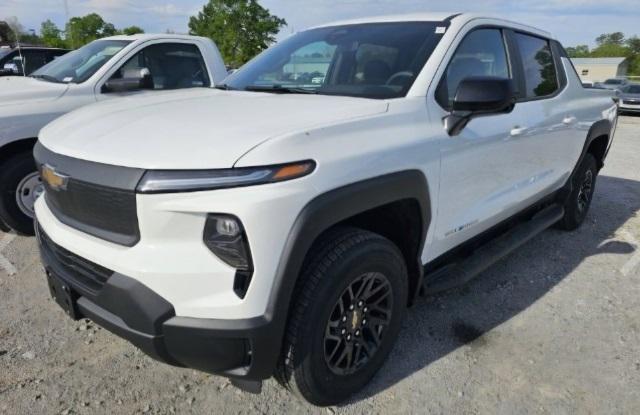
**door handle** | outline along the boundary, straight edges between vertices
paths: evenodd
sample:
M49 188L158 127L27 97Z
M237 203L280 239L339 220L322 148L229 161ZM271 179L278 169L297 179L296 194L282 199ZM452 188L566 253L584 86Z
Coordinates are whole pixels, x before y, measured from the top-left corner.
M562 122L566 125L570 125L574 123L576 121L576 117L572 116L567 116L569 117L565 117Z
M516 126L512 129L511 128L510 135L513 136L520 136L525 133L528 129L528 127L524 127Z

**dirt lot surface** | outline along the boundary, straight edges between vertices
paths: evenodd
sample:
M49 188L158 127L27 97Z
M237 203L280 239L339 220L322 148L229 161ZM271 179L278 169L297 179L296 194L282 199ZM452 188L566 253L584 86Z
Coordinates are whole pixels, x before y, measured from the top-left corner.
M510 414L519 413L588 414L640 414L640 177L640 117L622 117L608 164L599 177L592 209L583 228L570 234L550 229L461 289L438 297L424 298L409 311L401 336L387 364L365 391L343 406L322 409L311 407L284 392L273 379L267 382L261 395L252 395L238 391L224 379L157 363L124 341L91 323L70 321L49 297L34 240L0 233L0 283L0 413L12 414L181 413L321 413L421 413Z

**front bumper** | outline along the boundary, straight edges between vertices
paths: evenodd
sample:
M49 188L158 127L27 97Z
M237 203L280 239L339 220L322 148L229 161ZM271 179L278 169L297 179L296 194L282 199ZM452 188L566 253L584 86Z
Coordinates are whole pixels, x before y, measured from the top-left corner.
M633 104L625 103L623 100L619 105L619 111L622 112L640 112L640 104Z
M214 374L250 380L262 380L271 376L280 343L272 331L268 320L261 317L239 320L225 320L183 317L176 316L173 306L169 302L139 281L109 270L76 255L53 242L37 224L36 229L41 256L50 286L68 286L71 311L66 309L75 319L88 318L117 335L129 341L153 358L175 366L188 367Z

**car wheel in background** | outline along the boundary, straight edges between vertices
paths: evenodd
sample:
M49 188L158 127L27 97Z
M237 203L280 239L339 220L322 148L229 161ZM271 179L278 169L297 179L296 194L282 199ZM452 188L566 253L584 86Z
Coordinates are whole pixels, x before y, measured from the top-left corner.
M35 161L31 152L22 152L4 161L0 166L0 220L10 228L23 235L34 235L33 221L34 215L34 202L43 191L43 186L35 165Z

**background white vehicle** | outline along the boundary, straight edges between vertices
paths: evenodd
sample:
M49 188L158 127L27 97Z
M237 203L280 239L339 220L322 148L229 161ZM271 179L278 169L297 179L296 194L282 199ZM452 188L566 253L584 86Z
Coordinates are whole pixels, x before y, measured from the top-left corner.
M404 310L422 292L438 292L463 283L549 226L576 229L587 215L599 169L603 166L617 120L611 91L585 90L560 44L544 31L500 19L471 15L418 14L342 22L297 33L266 51L213 90L184 91L86 107L56 121L43 130L35 154L47 185L45 195L35 202L39 242L51 292L69 316L90 318L165 362L227 376L246 389L257 391L262 380L271 376L312 403L326 406L343 400L366 384L383 364L400 329ZM326 60L303 66L300 58L319 52ZM309 83L311 73L325 75L322 84Z
M224 63L216 46L211 40L200 37L166 34L141 34L130 36L118 36L100 39L59 58L36 71L29 77L0 77L0 221L22 234L33 234L33 204L37 196L43 191L31 153L40 129L48 123L61 115L90 103L143 91L175 89L212 86L222 81L227 75Z

